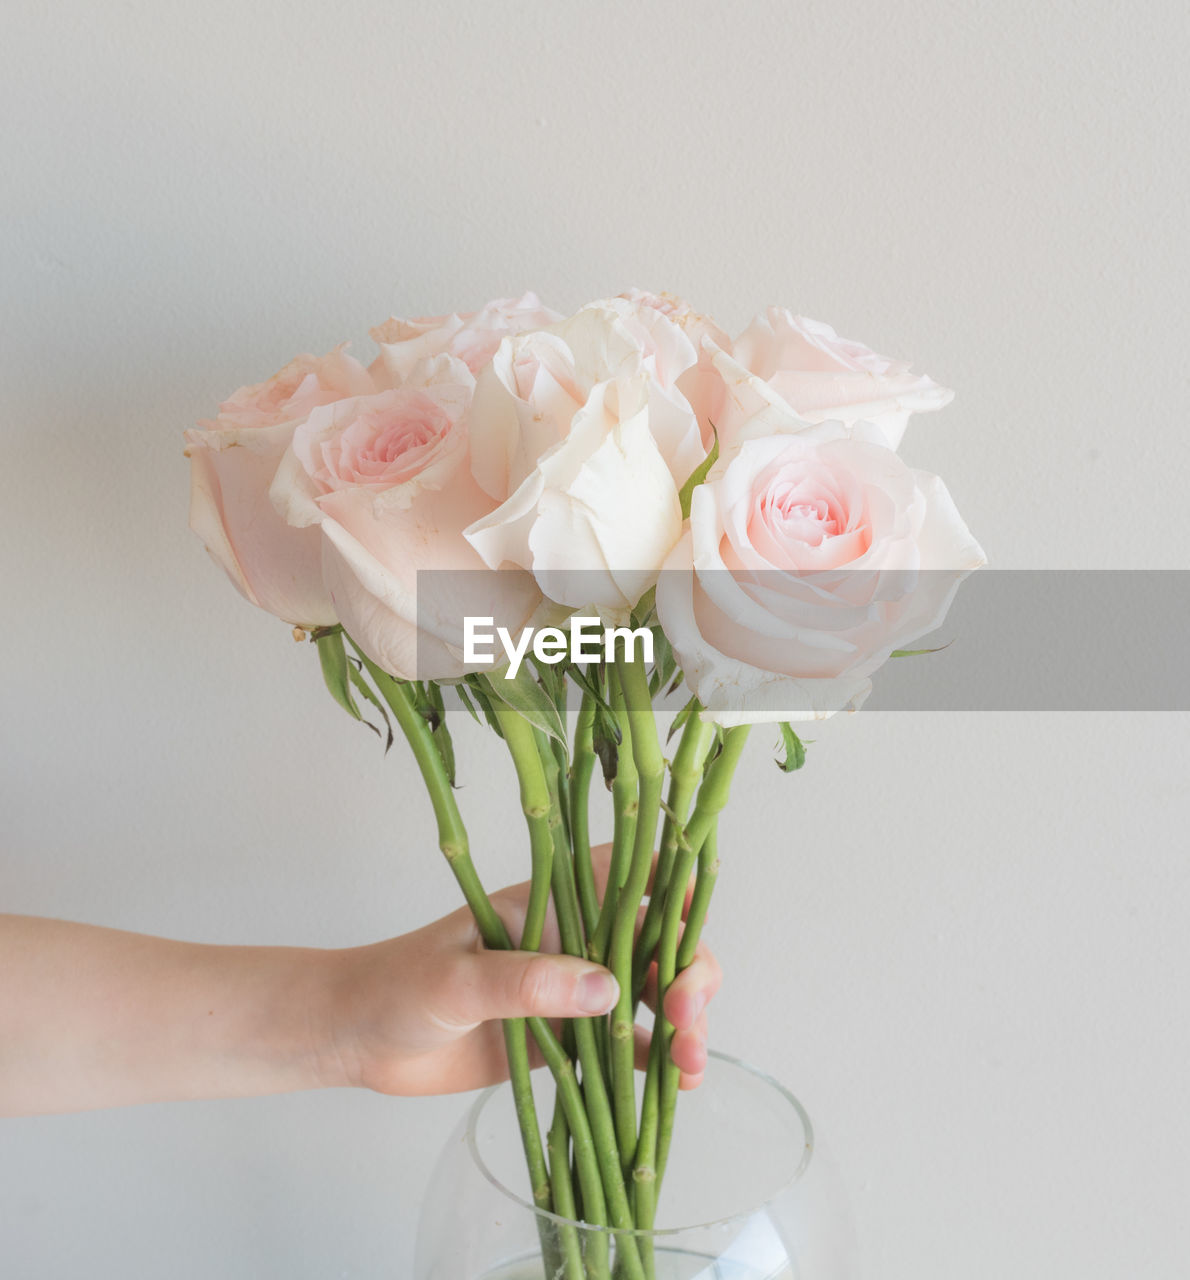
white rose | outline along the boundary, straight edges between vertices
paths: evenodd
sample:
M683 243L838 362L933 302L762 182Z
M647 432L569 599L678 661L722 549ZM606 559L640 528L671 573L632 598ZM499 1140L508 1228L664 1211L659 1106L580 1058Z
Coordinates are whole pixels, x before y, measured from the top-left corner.
M724 395L723 381L713 367L712 354L716 349L731 353L733 346L730 338L710 317L698 312L683 299L668 293L655 294L633 288L620 295L640 308L648 307L658 312L683 331L692 344L697 355L697 364L682 373L676 380L677 389L685 396L697 415L704 444L709 450L714 439L714 425L718 418ZM703 338L711 340L704 345Z
M477 482L500 506L466 530L466 536L490 567L509 561L533 572L547 597L561 604L623 613L653 584L665 557L681 535L680 487L705 456L696 415L676 382L698 359L685 333L658 310L619 298L590 304L560 325L507 338L478 379L473 407L472 468Z

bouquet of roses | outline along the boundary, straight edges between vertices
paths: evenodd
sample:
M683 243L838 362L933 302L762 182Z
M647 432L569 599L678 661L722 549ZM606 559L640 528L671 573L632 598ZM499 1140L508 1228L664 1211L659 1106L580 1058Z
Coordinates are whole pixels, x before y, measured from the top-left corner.
M911 412L944 406L952 392L820 324L772 307L735 339L676 298L633 291L560 317L529 294L466 314L387 322L372 331L380 353L367 368L340 347L322 357L300 356L266 382L239 390L185 440L192 467L192 526L244 597L316 641L328 689L355 719L394 719L407 738L436 813L440 844L489 948L539 949L551 899L565 950L610 967L621 993L611 1014L554 1027L544 1020L508 1021L504 1039L534 1203L562 1217L612 1228L582 1255L565 1230L543 1246L549 1276L610 1276L609 1235L617 1232L616 1276L649 1280L653 1260L641 1229L653 1226L674 1120L680 1073L668 1054L673 1028L657 1013L638 1103L634 1019L644 986L654 974L659 997L693 957L719 866L717 828L750 724L779 725L785 771L805 759L794 724L860 706L879 665L940 623L960 578L985 561L939 477L909 468L896 452ZM504 740L515 770L531 848L532 888L522 936L513 940L481 887L454 792L455 760L445 709L453 697ZM588 813L597 769L614 804L612 855L603 890L592 864ZM556 1082L556 1107L544 1141L530 1085L530 1037ZM664 742L655 711L668 698L677 709Z

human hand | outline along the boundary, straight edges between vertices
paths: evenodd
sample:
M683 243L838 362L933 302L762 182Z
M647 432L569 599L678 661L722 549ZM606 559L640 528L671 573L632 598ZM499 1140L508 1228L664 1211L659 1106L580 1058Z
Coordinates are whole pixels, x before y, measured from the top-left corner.
M470 911L465 907L421 929L383 942L335 954L338 971L332 1028L326 1053L328 1083L352 1083L387 1094L416 1095L450 1093L483 1087L508 1078L501 1019L535 1016L553 1019L604 1014L615 1004L617 985L608 970L584 960L559 954L560 938L551 907L541 953L486 951ZM721 970L710 949L701 943L690 966L677 976L665 995L664 1014L675 1028L671 1051L684 1090L698 1086L706 1063L707 1005L721 984ZM519 937L527 908L529 885L524 883L491 894L492 903L513 937ZM604 845L591 850L597 881L605 884L611 847ZM649 1031L636 1027L637 1066L643 1067L648 1057ZM657 986L654 966L642 997L655 1011Z

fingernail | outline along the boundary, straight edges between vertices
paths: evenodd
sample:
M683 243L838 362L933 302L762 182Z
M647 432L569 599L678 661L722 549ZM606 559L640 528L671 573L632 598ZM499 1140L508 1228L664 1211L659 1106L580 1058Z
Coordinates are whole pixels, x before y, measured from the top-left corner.
M581 1011L592 1015L606 1013L616 1004L619 994L619 986L613 975L604 971L591 971L581 977L577 989L577 1004Z

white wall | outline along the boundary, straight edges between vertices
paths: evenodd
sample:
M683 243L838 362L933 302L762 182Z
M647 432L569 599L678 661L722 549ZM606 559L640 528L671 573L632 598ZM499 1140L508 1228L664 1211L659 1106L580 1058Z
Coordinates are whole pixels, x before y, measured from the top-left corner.
M347 945L402 931L455 907L455 889L434 853L426 805L397 752L386 762L322 692L312 653L234 595L186 528L187 477L179 433L235 386L263 378L300 350L322 351L389 315L444 310L533 286L561 310L633 284L679 291L735 329L772 301L824 319L958 389L954 406L911 426L908 459L942 474L997 567L1187 567L1187 111L1184 5L867 0L855 4L263 2L21 5L0 46L3 189L0 774L0 907L205 940ZM863 714L821 736L802 775L779 777L760 733L740 787L712 931L730 981L716 1008L714 1041L774 1071L803 1096L847 1174L871 1280L1179 1278L1190 1255L1190 1112L1186 1105L1186 716ZM423 1174L463 1100L414 1101L332 1092L0 1122L0 1271L6 1278L405 1277ZM525 857L495 746L460 725L467 813L491 883L518 876Z

